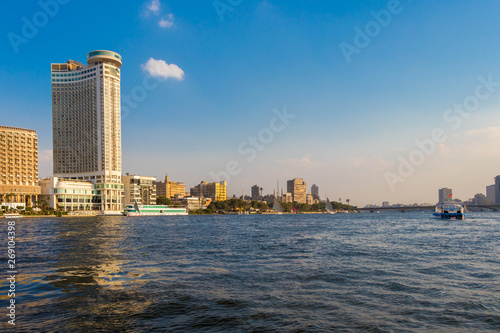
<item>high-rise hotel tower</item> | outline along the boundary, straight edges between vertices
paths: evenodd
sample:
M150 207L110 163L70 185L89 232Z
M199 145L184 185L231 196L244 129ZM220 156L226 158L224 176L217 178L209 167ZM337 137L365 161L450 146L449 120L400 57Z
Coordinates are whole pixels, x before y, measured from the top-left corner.
M88 181L94 184L95 194L93 200L93 209L102 211L105 213L122 211L123 195L121 152L120 68L122 64L122 59L120 55L112 51L97 50L87 54L87 65L69 59L66 63L55 63L51 65L53 139L53 171L55 177Z

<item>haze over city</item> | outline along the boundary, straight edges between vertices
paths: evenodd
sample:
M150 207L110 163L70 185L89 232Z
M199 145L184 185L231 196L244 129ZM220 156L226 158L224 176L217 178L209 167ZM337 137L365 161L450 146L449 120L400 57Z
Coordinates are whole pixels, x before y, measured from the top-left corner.
M286 180L301 177L310 185L318 184L321 197L349 199L353 205L379 204L383 201L394 203L437 202L437 188L452 187L454 196L465 200L484 190L500 172L500 155L496 146L500 136L500 76L498 3L493 1L474 3L463 1L355 1L317 2L241 1L235 5L223 0L190 2L175 1L99 2L60 1L44 18L37 14L45 10L39 3L10 3L0 26L5 36L1 39L0 96L3 106L0 110L3 125L35 129L38 135L40 179L52 175L52 126L50 64L72 60L84 62L87 52L100 49L118 52L124 58L121 70L123 172L164 178L167 172L172 179L194 186L202 180L213 181L224 172L228 175L228 194L248 194L252 185L257 184L271 194L278 179L283 188Z

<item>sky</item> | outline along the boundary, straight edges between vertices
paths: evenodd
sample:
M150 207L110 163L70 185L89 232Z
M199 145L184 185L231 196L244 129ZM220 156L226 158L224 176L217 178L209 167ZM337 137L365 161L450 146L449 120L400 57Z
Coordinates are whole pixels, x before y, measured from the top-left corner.
M177 0L117 1L41 0L5 3L0 26L0 124L37 130L39 140L39 177L44 178L52 175L52 141L50 64L74 60L85 62L87 53L94 50L111 50L121 54L122 136L123 173L137 174L180 181L191 187L202 181L228 180L228 195L250 194L251 186L258 184L265 194L272 193L278 183L286 189L286 180L302 177L309 187L316 183L323 198L349 200L353 205L380 204L384 201L408 204L437 202L438 188L452 188L455 197L466 200L485 190L500 172L500 35L500 2L492 0L476 2L461 0L320 1L236 0L183 1Z

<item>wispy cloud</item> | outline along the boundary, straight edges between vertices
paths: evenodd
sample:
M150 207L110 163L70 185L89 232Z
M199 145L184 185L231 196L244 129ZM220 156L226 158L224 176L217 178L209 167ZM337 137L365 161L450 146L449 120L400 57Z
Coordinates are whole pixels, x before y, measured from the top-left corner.
M166 80L170 78L176 79L180 81L184 80L184 72L181 68L174 64L168 64L163 60L157 60L151 57L146 63L141 65L142 70L146 72L153 77L158 77L162 78Z
M146 9L144 14L147 16L148 16L151 14L157 15L160 13L161 5L160 1L158 0L152 0L146 4Z
M161 28L169 28L173 27L174 23L174 17L172 13L170 13L161 19L158 23Z
M299 166L305 169L312 169L316 167L322 166L326 166L320 163L321 162L311 160L311 156L308 154L298 159L292 159L274 160L280 164L291 166Z

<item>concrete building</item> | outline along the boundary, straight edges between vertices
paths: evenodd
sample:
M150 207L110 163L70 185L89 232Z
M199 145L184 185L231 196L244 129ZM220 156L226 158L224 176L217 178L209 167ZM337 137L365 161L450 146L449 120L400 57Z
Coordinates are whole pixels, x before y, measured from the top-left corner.
M382 207L389 207L389 202L388 201L384 201L383 203L382 201Z
M156 191L157 197L164 196L168 198L177 197L181 198L186 196L186 185L183 183L170 181L167 174L166 174L164 182L160 181L161 182L155 182L156 187Z
M311 187L311 195L313 196L314 200L316 200L320 201L319 188L316 184L313 184Z
M307 194L306 197L306 203L309 205L311 205L315 203L314 200L315 202L313 195L311 194Z
M51 63L52 103L53 135L53 167L54 177L89 181L93 184L97 197L96 202L100 204L102 213L114 213L122 210L124 189L121 179L122 170L121 151L121 123L120 68L122 64L122 59L120 55L114 52L100 50L87 53L87 65L71 60L64 63Z
M193 197L209 198L213 201L223 201L227 200L227 186L225 181L209 183L202 181L200 184L190 189L190 195Z
M40 199L48 202L49 207L56 210L69 211L99 211L101 207L100 203L97 203L96 191L92 183L87 181L71 179L67 179L55 177L45 179L41 180L40 179L39 184L41 188L41 194Z
M294 201L298 203L306 203L306 194L307 196L306 184L303 180L302 178L295 178L295 179L287 181L287 193L290 193L292 197L292 201Z
M124 191L125 195L124 200L124 204L127 205L133 204L136 202L140 205L156 205L156 199L157 195L155 181L156 183L156 177L150 177L134 175L127 175L121 177L124 185Z
M36 131L32 130L13 127L0 126L0 205L12 208L32 206L33 202L38 200L41 190L38 184L38 155L37 136Z
M253 185L251 189L251 199L255 201L261 201L262 199L262 191L263 189L257 185Z
M493 185L487 186L486 189L486 197L489 204L494 204L496 199L495 194L496 185L494 183Z
M494 203L496 204L500 204L500 176L496 176L495 179L495 199Z
M212 199L208 198L192 197L186 197L182 199L182 204L189 210L206 209L210 204Z
M444 188L440 189L439 190L439 203L448 201L452 201L452 189Z

